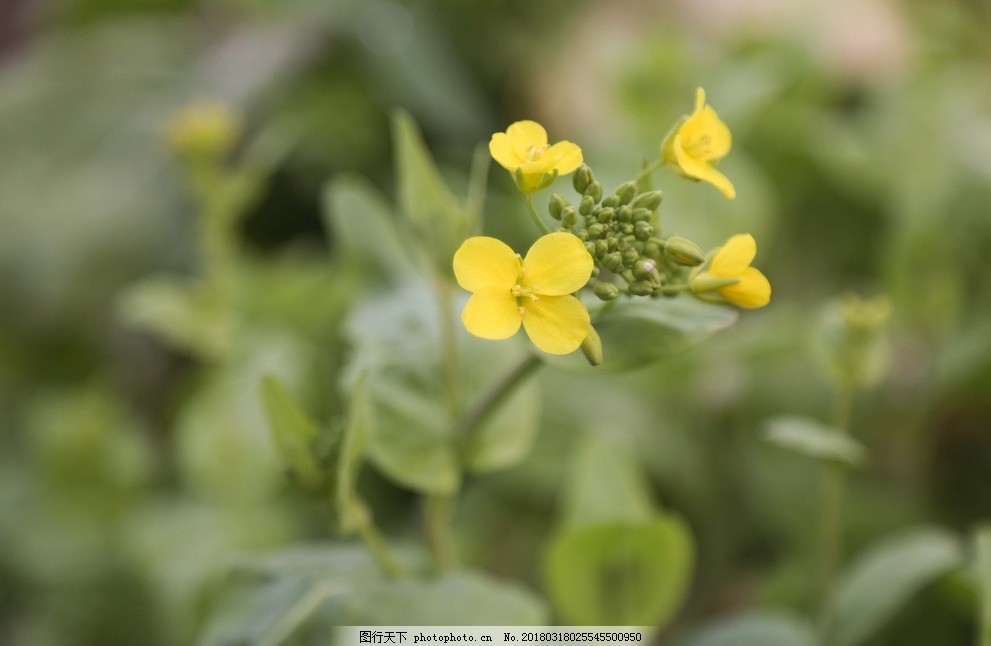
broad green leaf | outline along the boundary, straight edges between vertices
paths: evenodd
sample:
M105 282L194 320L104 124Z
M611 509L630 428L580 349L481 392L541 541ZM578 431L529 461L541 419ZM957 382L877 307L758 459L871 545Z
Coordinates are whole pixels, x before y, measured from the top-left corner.
M275 377L268 375L262 379L262 398L273 437L283 459L305 486L316 489L321 483L322 479L319 467L315 459L313 443L317 435L316 426L296 400Z
M687 296L672 299L643 299L618 303L593 322L601 338L603 349L603 364L592 369L580 353L552 359L551 364L580 371L624 370L638 368L689 349L716 333L733 325L738 317L736 311L728 306L709 304ZM585 301L591 311L600 306L596 299Z
M991 525L986 525L979 529L975 537L976 549L976 561L975 565L977 582L979 591L980 615L980 632L982 644L991 643Z
M191 353L201 358L214 359L229 351L235 330L235 322L228 311L224 309L222 300L205 285L170 277L157 277L143 280L125 291L117 302L123 318L131 324L149 332L171 347Z
M351 625L545 625L549 619L545 604L531 592L511 584L495 581L482 574L473 572L461 572L434 579L394 581L360 590L349 599L343 617L345 623Z
M688 528L680 516L666 515L653 521L588 525L562 533L551 544L544 561L544 578L548 592L557 613L564 622L585 625L655 625L663 628L682 603L688 591L694 560L694 543Z
M413 118L406 112L399 110L392 114L392 128L394 143L399 207L411 230L429 252L437 267L449 274L453 255L460 244L477 227L466 208L459 204L444 182Z
M948 531L936 528L921 528L887 540L876 546L857 560L844 575L839 585L828 631L830 643L839 646L852 646L862 643L893 617L919 591L961 564L963 552L959 538Z
M684 639L678 642L678 646L816 646L820 643L815 630L808 620L801 617L780 612L758 612L735 617L717 622L694 631Z
M399 230L391 206L368 180L359 176L346 175L337 178L326 185L323 194L324 219L333 236L334 243L340 244L346 253L352 257L375 265L393 279L406 279L416 270L410 243L402 239L405 232Z
M630 444L614 434L586 433L582 436L573 461L569 482L565 495L563 527L574 528L586 525L619 522L635 523L648 521L654 513L649 484Z
M853 467L863 464L867 452L864 446L854 439L836 429L811 418L799 416L779 416L766 421L765 440L787 450L809 457L825 461L840 462Z

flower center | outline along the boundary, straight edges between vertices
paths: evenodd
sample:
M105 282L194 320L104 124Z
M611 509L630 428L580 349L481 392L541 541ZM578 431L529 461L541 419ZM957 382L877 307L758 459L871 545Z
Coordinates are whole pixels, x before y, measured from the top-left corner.
M542 159L549 147L547 144L540 146L530 146L527 151L527 161L538 161Z
M690 156L696 159L705 160L711 156L712 142L712 137L710 133L705 133L694 139L685 142L683 148Z
M519 278L517 283L510 291L517 300L517 304L521 315L525 313L527 303L539 300L538 294L536 293L537 289L532 287L530 288L525 287L520 283Z

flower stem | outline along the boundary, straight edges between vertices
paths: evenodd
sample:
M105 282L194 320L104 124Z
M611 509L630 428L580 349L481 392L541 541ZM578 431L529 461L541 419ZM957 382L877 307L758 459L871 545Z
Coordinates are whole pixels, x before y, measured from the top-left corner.
M375 560L388 576L395 579L404 578L407 574L406 568L393 556L386 542L370 519L357 527L357 533Z
M453 301L451 283L444 277L438 275L435 279L435 285L437 293L443 350L443 356L445 387L447 398L448 411L451 419L456 420L460 416L461 408L461 381L456 328L453 317Z
M979 642L980 646L991 646L991 525L984 525L978 529L976 539L976 558L977 566L980 607L978 619Z
M461 419L457 428L459 436L468 443L471 437L478 428L498 407L511 393L514 389L525 381L527 377L539 367L543 365L542 359L538 355L528 353L518 364L513 367L483 395L481 399Z
M821 579L820 588L821 620L825 628L829 620L829 609L834 591L836 575L842 560L843 542L843 527L846 466L839 462L832 462L826 465L822 493L820 555ZM837 394L833 426L841 433L848 434L854 393L852 388L842 387Z
M547 234L551 232L548 226L546 225L537 212L533 202L532 193L526 193L526 201L530 215L537 226L541 229L544 234Z
M634 179L638 184L644 179L660 168L664 164L664 160L658 159L652 163L642 169L638 175Z
M428 546L434 561L434 565L438 572L444 572L457 566L457 560L450 528L455 504L455 494L435 494L427 497L425 503L425 528Z

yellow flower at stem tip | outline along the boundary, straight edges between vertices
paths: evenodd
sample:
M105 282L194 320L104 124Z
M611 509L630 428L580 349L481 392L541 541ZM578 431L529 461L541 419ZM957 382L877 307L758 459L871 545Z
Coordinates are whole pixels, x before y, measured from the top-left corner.
M495 161L512 173L520 190L526 194L547 187L557 176L571 173L583 163L582 150L575 144L568 141L561 141L549 146L546 130L538 123L528 120L516 122L509 126L507 131L493 134L489 144L490 153Z
M707 266L703 265L691 279L691 288L694 293L702 295L715 291L727 301L744 308L759 308L768 304L771 296L771 287L767 278L757 269L750 266L756 254L756 242L751 234L738 234L731 237L722 247L718 249Z
M462 312L462 321L470 334L487 339L504 339L513 336L522 325L532 342L542 351L558 355L567 354L579 348L590 330L590 317L584 305L572 293L582 288L590 278L593 266L593 260L582 242L570 232L556 232L542 236L531 247L523 259L502 241L490 237L478 236L467 239L454 255L453 266L458 285L472 293Z
M662 143L661 150L662 159L680 174L691 179L708 182L717 188L729 199L735 198L735 189L729 179L714 167L713 163L727 155L730 151L732 144L731 133L725 123L721 121L713 108L705 104L705 90L697 87L694 112L680 121Z

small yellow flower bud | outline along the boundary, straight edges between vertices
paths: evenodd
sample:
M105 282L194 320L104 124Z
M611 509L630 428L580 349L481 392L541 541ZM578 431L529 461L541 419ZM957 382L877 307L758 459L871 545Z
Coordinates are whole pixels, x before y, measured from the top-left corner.
M603 354L601 338L595 329L590 326L588 334L585 338L581 345L581 350L591 366L595 367L601 364L603 359Z
M173 150L183 157L219 160L231 151L242 133L243 125L241 117L228 105L219 101L213 100L200 102L189 106L172 117L167 124L165 130L165 139Z
M691 241L678 236L672 236L666 240L664 252L672 261L680 265L687 266L697 266L702 264L705 260L705 255L702 249L698 245Z

